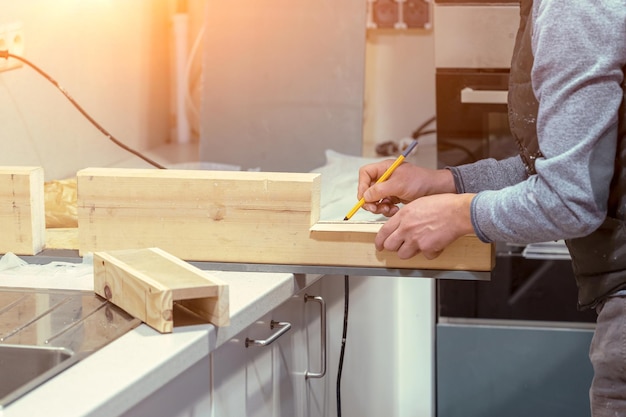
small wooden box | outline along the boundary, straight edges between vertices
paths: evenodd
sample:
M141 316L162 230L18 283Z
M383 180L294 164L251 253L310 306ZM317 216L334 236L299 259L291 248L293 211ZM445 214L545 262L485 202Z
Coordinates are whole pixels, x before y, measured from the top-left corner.
M94 253L94 289L96 293L107 299L160 332L165 333L171 332L173 328L173 319L174 303L180 304L200 318L217 326L225 326L229 324L229 296L228 285L204 271L158 248L136 249Z

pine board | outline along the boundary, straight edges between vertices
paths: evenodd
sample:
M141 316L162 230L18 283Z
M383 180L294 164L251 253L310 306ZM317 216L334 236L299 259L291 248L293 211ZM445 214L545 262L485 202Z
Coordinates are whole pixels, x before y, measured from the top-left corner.
M112 302L157 330L164 333L171 332L174 324L174 302L178 302L199 317L218 326L229 325L229 298L228 286L209 273L187 263L158 248L137 249L94 253L94 289L96 293Z
M360 226L351 223L324 225L319 221L320 199L320 174L306 173L280 173L232 171L157 170L151 169L89 168L78 172L78 217L80 253L89 252L158 247L185 261L200 261L394 268L481 271L492 270L494 262L493 246L478 241L477 236L464 236L451 245L436 259L428 260L419 255L407 260L400 260L394 252L376 251L373 242L379 225Z
M34 255L42 250L45 242L45 215L44 192L44 173L41 167L0 167L0 253L12 252L19 255Z

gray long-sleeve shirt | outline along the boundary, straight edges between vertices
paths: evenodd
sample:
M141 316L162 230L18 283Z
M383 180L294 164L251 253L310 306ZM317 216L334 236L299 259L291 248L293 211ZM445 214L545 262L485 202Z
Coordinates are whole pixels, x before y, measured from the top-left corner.
M622 99L622 69L626 64L626 0L583 1L535 0L531 17L534 64L531 75L533 89L539 103L537 126L538 140L543 157L536 160L536 175L528 177L519 156L500 161L490 159L452 168L458 192L478 193L472 202L471 213L474 228L480 240L527 243L572 238L587 235L598 227L606 217L607 201L616 150L618 109Z

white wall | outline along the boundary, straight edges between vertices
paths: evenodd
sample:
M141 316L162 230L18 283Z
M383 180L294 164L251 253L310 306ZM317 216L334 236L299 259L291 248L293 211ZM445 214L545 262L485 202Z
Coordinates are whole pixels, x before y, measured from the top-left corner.
M368 32L367 38L364 131L364 144L374 144L408 137L423 122L435 115L435 83L434 42L431 30L381 30Z
M330 149L355 155L361 154L363 131L363 99L365 63L365 30L366 2L362 0L280 0L269 3L257 0L221 1L209 1L204 51L201 137L200 156L203 160L240 165L246 169L258 167L262 170L306 172L325 164L325 150Z
M24 26L26 48L25 57L49 72L99 122L115 136L133 147L141 150L159 145L169 140L173 124L170 101L171 88L170 77L170 16L174 9L175 0L55 0L0 0L0 24L22 21ZM27 67L0 74L0 144L7 150L0 153L0 165L40 165L44 167L47 179L69 177L82 167L96 165L110 165L129 156L106 139L81 116L54 87ZM434 65L432 31L399 31L370 31L367 36L364 135L364 144L373 144L408 136L422 122L434 114ZM206 0L190 0L190 47L200 27ZM200 84L196 61L191 81L196 95Z
M398 417L421 416L435 416L434 339L435 311L435 281L431 279L415 278L366 277L353 295L356 299L351 308L353 332L350 342L344 371L346 375L346 400L345 415L382 414ZM373 152L374 144L409 137L418 126L435 115L435 82L434 41L432 31L424 30L401 31L397 30L369 31L367 37L364 130L364 153ZM436 168L435 136L427 136L418 150L423 150L414 159L423 166ZM374 372L378 387L374 395L364 394L368 382L362 382L364 372ZM369 333L362 330L362 335L370 335L358 341L358 326L370 326ZM368 360L362 356L371 356ZM372 316L367 318L368 311Z
M135 149L143 150L166 142L170 135L170 40L169 29L173 0L0 0L0 24L22 21L24 27L25 49L24 56L54 77L85 110L116 137ZM78 169L89 166L106 166L128 158L129 154L116 147L77 112L54 86L26 66L13 71L0 73L0 145L4 148L0 155L0 165L36 165L45 167L46 180L73 176Z

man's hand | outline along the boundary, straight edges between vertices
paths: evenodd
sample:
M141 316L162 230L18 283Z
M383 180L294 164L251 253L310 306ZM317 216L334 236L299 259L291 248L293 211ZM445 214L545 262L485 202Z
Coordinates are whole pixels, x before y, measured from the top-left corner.
M394 215L399 210L398 203L408 203L418 198L428 195L444 193L456 193L454 182L451 172L447 170L436 170L419 167L406 162L401 164L385 182L375 183L395 160L386 160L377 163L366 165L360 168L357 195L357 199L365 198L364 209L376 214L382 214L389 217Z
M450 244L460 237L473 232L470 216L470 205L475 194L438 194L419 198L407 204L396 212L382 227L376 236L375 243L377 250L397 251L399 259L408 259L421 252L428 259L435 259Z

